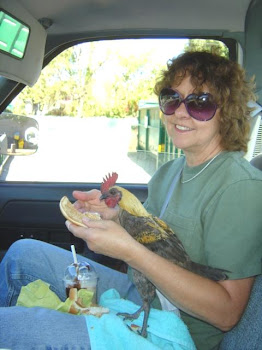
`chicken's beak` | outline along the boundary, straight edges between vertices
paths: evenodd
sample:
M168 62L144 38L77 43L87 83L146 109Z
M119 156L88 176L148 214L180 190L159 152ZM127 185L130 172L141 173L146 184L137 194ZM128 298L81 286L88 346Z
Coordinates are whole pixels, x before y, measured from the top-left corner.
M103 193L100 197L100 199L101 201L106 199L107 197L108 199L108 193Z

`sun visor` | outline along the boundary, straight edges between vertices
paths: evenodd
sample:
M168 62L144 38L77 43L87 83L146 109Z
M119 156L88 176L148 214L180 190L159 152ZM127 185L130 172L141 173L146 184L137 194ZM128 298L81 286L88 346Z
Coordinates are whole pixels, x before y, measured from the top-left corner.
M31 86L35 84L39 77L42 69L45 49L46 37L46 32L43 26L23 7L16 0L0 0L0 28L2 28L2 33L0 29L0 75L15 81Z

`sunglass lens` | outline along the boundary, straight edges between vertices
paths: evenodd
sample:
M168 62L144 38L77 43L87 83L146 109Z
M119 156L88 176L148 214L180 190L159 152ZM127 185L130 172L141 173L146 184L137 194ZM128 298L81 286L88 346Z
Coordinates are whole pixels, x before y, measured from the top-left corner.
M213 99L212 95L208 93L203 93L205 94L197 95L193 94L188 96L186 99L186 104L188 112L192 117L200 121L206 121L212 119L216 111L217 106L216 105L213 100Z
M179 106L181 102L181 100L179 94L175 91L169 88L163 88L159 96L159 105L162 112L167 115L172 115Z

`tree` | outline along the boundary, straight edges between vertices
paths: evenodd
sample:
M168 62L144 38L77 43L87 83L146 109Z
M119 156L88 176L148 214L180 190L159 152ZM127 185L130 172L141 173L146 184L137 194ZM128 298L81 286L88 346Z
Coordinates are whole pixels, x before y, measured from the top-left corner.
M44 68L36 84L32 88L26 87L18 97L14 110L15 113L25 113L27 105L31 105L33 115L40 111L44 114L48 113L50 109L54 109L58 101L66 99L68 92L71 88L72 81L70 78L72 74L70 62L71 62L75 59L71 48L64 51L55 59L50 62L49 65ZM68 81L68 85L64 83Z
M112 41L92 42L76 45L62 52L45 67L38 81L33 88L26 87L16 101L14 112L18 114L28 113L45 115L74 116L83 117L94 116L123 117L137 114L139 100L156 100L153 89L157 74L163 68L165 63L160 63L151 59L159 56L157 44L152 46L145 50L137 47L137 40L113 40ZM31 112L26 108L31 106Z
M185 52L192 51L208 51L214 53L220 54L222 56L229 57L229 50L227 46L222 42L217 40L203 39L190 39L188 43L185 47Z
M106 115L111 115L113 114L122 117L129 115L136 115L138 108L138 102L141 100L149 100L156 99L153 93L153 88L155 81L157 72L163 67L154 65L148 57L151 57L147 52L136 56L133 54L125 56L118 54L116 59L115 66L116 73L113 80L105 84L105 88L107 99L106 98L107 111Z

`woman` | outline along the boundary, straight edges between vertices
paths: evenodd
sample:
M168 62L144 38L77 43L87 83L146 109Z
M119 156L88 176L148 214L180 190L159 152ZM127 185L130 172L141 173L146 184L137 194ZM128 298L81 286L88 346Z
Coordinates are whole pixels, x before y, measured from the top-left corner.
M250 110L247 105L248 101L253 98L252 85L247 82L243 71L238 64L221 57L205 52L195 52L184 54L173 60L156 85L155 90L159 97L160 106L167 131L175 146L182 149L185 156L165 164L158 170L149 183L149 194L145 205L148 211L160 217L173 228L193 261L228 270L228 280L215 282L195 274L180 267L155 254L134 240L117 222L117 210L108 209L99 199L101 192L94 190L86 193L75 191L76 207L80 210L99 211L106 220L98 221L85 221L87 228L78 227L66 221L66 224L70 232L86 241L89 248L96 252L125 261L129 266L142 272L170 302L180 309L182 317L189 329L198 349L217 349L224 333L237 324L247 304L254 280L254 276L261 274L261 256L262 240L261 236L262 220L260 215L262 199L262 175L243 158L243 153L247 151L249 116ZM125 275L117 287L116 280L108 278L106 286L102 277L100 281L100 292L113 285L121 290L121 294L139 303L139 297L129 281L123 289ZM53 265L53 258L46 247L46 260ZM170 196L169 202L162 206L169 192ZM44 279L42 270L37 277ZM58 254L55 263L60 266ZM11 273L7 268L6 276Z

